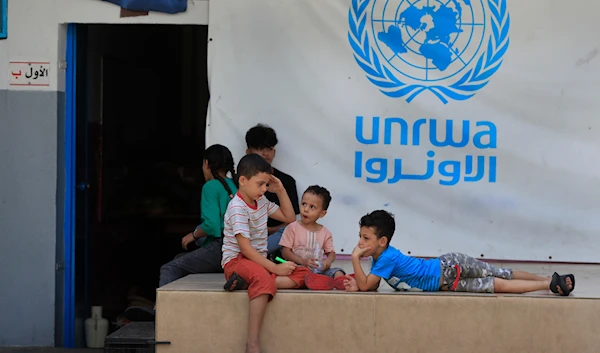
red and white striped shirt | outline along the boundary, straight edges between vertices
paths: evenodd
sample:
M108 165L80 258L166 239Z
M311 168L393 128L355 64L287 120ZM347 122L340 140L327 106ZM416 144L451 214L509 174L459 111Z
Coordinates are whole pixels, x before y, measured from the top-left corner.
M274 213L279 209L278 205L270 201L264 196L257 200L256 206L249 206L238 193L236 195L229 203L224 218L224 236L222 249L223 255L221 263L223 267L231 260L237 257L241 251L236 238L236 234L240 234L244 237L250 239L251 246L264 256L267 257L267 246L268 230L267 225L268 217Z

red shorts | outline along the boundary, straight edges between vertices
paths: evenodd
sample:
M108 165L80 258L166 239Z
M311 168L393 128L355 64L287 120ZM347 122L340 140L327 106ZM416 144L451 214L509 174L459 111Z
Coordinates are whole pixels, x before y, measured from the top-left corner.
M224 267L225 276L227 281L232 276L235 271L248 285L248 294L251 300L261 295L266 294L270 295L269 302L275 295L277 290L276 281L277 274L271 273L259 264L246 258L240 253L237 258L230 260ZM291 275L287 276L297 284L296 288L303 288L305 285L305 277L310 271L305 267L297 267Z

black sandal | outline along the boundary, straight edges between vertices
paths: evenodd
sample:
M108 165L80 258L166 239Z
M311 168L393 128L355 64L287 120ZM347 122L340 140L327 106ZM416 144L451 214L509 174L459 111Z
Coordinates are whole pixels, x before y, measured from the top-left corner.
M234 273L233 274L225 284L223 288L227 291L244 290L248 288L248 287L245 282L238 274Z
M562 291L562 296L567 296L574 290L575 286L575 277L571 274L566 275L562 275L562 276L555 272L552 277L552 280L550 285L550 289L553 293L560 294L560 293L556 287L558 286ZM566 281L567 278L570 278L572 283L572 287L570 290L568 287Z

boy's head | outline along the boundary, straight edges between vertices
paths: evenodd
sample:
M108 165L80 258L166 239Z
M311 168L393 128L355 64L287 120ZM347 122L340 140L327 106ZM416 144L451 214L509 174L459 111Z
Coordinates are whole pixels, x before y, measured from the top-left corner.
M303 223L313 223L325 216L332 198L328 190L317 185L309 186L302 196L300 211Z
M272 168L268 162L262 157L256 154L248 154L240 160L237 169L237 173L240 192L244 194L254 201L258 200L267 190L267 184L269 183L272 173Z
M247 146L246 154L257 154L265 159L271 165L276 153L275 146L277 145L278 141L275 131L269 126L262 124L258 124L247 131L245 138Z
M393 214L390 213L384 210L376 210L362 217L359 222L360 230L360 234L359 247L362 249L368 247L372 248L364 254L365 257L370 256L377 255L387 248L392 238L395 231L395 220Z

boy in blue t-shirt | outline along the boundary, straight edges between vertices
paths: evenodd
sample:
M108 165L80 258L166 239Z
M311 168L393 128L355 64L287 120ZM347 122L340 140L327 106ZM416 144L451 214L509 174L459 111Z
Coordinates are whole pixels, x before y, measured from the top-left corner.
M498 293L522 293L548 289L555 293L565 296L574 290L576 278L571 274L561 276L556 273L551 277L542 277L531 273L496 267L487 263L459 253L449 253L433 259L421 259L405 255L389 244L395 231L395 220L392 214L383 210L378 210L362 217L360 221L360 239L352 254L352 261L355 277L347 276L343 283L347 291L376 291L382 278L396 290L415 291L429 291L448 290L461 292ZM360 258L372 256L371 274L366 275L360 264Z

